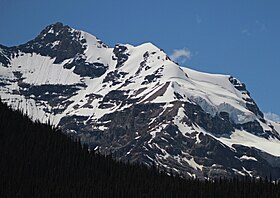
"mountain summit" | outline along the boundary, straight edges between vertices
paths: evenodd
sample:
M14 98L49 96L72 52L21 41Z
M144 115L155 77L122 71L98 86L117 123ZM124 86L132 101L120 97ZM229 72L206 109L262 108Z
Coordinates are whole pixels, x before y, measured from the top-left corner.
M161 168L171 170L186 177L211 178L211 177L245 175L254 176L270 176L274 179L280 179L280 124L266 120L244 84L230 75L209 74L196 71L178 65L171 60L165 52L150 43L134 46L126 44L118 44L113 47L109 47L104 43L91 34L71 28L60 23L56 23L47 27L33 40L19 46L7 47L0 45L0 92L2 100L17 109L21 109L34 119L44 122L50 122L54 125L60 127L66 134L78 138L92 149L97 150L104 154L111 154L119 159L143 163L149 165L155 164Z

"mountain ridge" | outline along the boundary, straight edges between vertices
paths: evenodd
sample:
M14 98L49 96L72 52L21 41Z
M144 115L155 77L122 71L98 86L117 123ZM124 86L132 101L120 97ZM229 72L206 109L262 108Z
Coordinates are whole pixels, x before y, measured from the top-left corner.
M244 84L230 75L209 74L182 67L170 60L168 55L151 43L145 43L138 46L134 46L127 44L116 44L112 49L94 36L82 31L75 30L60 23L56 23L47 27L33 40L21 45L12 47L1 47L0 58L0 91L2 100L15 108L24 109L30 116L43 122L49 121L60 128L68 135L80 138L82 142L86 143L93 149L98 150L102 153L110 153L123 160L136 161L149 165L155 163L163 168L169 168L185 176L203 178L222 176L247 175L256 176L268 176L272 174L274 178L280 178L280 165L279 161L280 151L280 124L266 120Z

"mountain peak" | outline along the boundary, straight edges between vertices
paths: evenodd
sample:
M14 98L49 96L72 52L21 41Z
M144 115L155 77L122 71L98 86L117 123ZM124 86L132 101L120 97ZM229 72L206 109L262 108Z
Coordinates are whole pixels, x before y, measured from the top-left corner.
M75 30L68 26L63 24L64 23L58 22L53 24L52 24L44 28L40 33L35 39L36 40L40 40L54 38L54 36L56 40L68 37L72 37L74 32L80 32L76 30Z
M65 25L61 22L56 22L56 23L49 25L51 26L55 29L60 29L64 27L70 27L68 26L63 26Z
M140 46L148 48L154 48L158 49L158 47L151 42L146 42L138 46L140 47Z
M169 168L181 174L189 177L195 175L200 178L208 177L246 175L265 176L272 172L274 178L280 178L280 165L278 161L280 154L280 125L265 119L257 105L251 97L244 84L232 76L202 73L178 65L171 61L164 51L149 42L136 46L125 44L116 44L112 49L91 34L77 30L58 22L48 26L34 39L22 45L9 48L0 47L0 64L5 67L0 67L0 90L1 98L15 108L21 108L34 118L43 122L50 120L64 132L86 143L93 149L98 149L100 153L111 153L119 159L134 161L139 161L147 165L156 164L160 167ZM277 165L271 163L275 159Z
M64 24L60 22L56 22L56 23L49 25L45 28L44 28L43 32L44 30L48 31L51 30L58 31L65 28L71 28L69 26L65 26Z
M16 49L25 53L34 53L39 54L43 56L48 56L55 59L54 63L60 63L67 59L75 57L77 54L81 54L84 52L85 48L82 43L87 41L81 39L81 31L78 31L70 27L59 22L48 26L44 29L41 32L36 38L24 44L15 47Z

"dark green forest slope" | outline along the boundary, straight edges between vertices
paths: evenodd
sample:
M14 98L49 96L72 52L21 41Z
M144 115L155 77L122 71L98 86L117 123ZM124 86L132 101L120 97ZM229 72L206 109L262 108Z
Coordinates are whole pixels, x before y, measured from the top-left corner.
M109 156L105 157L95 153L89 152L86 146L82 146L78 141L74 141L59 131L54 129L50 126L36 122L32 122L28 117L17 111L13 111L4 104L0 102L0 198L29 197L43 198L48 197L71 198L77 197L81 198L94 197L127 197L131 198L138 197L150 197L154 198L158 197L162 198L167 197L188 197L192 198L201 197L213 198L224 197L247 197L259 197L266 198L280 197L280 184L273 184L267 180L257 180L245 178L210 181L185 180L176 176L168 176L164 173L160 173L155 167L149 169L142 165L134 165L117 162Z

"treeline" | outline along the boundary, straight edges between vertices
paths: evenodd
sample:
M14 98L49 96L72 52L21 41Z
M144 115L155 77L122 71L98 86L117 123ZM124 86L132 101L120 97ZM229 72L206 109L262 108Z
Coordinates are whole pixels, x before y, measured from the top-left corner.
M127 197L132 198L142 197L161 198L179 197L196 198L215 198L224 197L231 198L231 197L242 198L257 197L266 198L280 197L280 185L271 183L268 179L258 180L246 178L240 179L220 179L213 181L186 180L176 176L169 176L165 173L160 172L154 167L150 168L137 164L129 164L116 161L109 156L105 157L97 153L89 152L87 147L80 144L79 141L74 141L59 131L52 128L51 126L37 122L33 122L20 112L12 110L0 101L0 198L32 197L41 198L75 198L73 197L85 198L89 197L94 198L102 197L123 198Z

